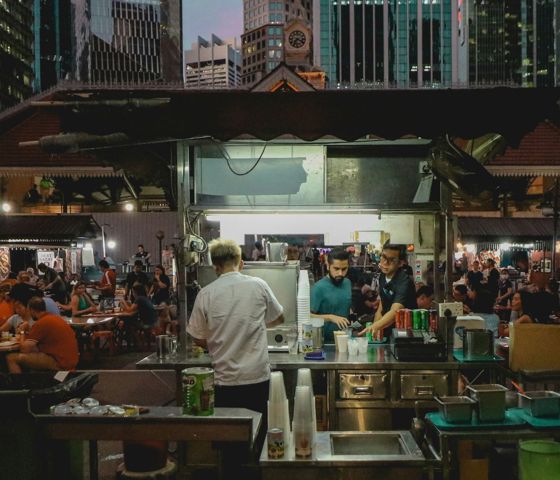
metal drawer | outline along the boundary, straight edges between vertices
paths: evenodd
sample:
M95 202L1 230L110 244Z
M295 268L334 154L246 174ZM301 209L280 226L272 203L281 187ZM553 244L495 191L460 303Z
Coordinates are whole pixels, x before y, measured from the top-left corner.
M339 394L341 399L360 399L364 400L379 399L385 399L387 395L388 376L386 371L381 371L377 372L349 373L339 373Z
M431 399L435 396L444 396L448 395L448 385L449 377L448 373L410 372L400 374L400 399L405 400Z

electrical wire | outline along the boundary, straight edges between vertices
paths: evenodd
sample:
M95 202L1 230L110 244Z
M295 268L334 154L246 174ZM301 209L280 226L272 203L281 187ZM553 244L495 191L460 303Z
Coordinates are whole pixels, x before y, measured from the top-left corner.
M224 159L225 159L228 167L231 172L235 175L239 176L243 176L247 175L253 171L257 166L262 158L265 152L268 145L265 142L263 149L261 153L254 164L250 169L245 172L241 173L234 170L230 162L232 160L222 143L216 142Z
M198 219L203 212L199 212L196 216L191 223L190 216L190 209L186 209L186 221L188 228L188 234L200 240L203 246L200 250L196 246L196 242L190 242L187 248L191 248L196 253L202 253L206 252L208 248L208 244L204 238L194 232L193 225Z

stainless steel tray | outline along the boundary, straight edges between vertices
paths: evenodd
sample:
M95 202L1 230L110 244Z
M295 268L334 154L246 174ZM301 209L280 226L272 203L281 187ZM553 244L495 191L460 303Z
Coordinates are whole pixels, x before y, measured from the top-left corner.
M519 395L519 406L535 417L558 417L560 414L560 394L553 391L529 391Z
M506 387L498 384L486 384L482 385L472 385L467 387L471 397L478 402L478 409L477 407L478 419L481 422L490 422L503 421L505 417L505 395L508 390Z
M477 402L467 396L446 396L444 397L434 397L435 401L438 403L440 412L443 418L450 423L471 423L473 410Z

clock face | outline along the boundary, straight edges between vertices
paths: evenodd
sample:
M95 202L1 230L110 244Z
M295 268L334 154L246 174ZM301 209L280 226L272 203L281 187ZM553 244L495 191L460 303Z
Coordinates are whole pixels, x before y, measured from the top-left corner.
M299 30L294 30L289 34L288 39L289 44L294 48L301 48L305 45L306 41L306 35L303 31Z

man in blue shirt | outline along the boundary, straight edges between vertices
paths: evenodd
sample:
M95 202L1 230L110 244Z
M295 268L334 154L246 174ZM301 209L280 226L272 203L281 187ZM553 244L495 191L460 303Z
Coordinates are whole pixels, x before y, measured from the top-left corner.
M328 255L328 276L323 278L314 285L311 294L311 317L320 317L325 319L324 331L324 339L325 343L334 343L334 330L347 328L350 324L348 317L351 311L352 299L352 292L350 280L346 278L349 267L349 255L346 251L339 249L331 251Z

